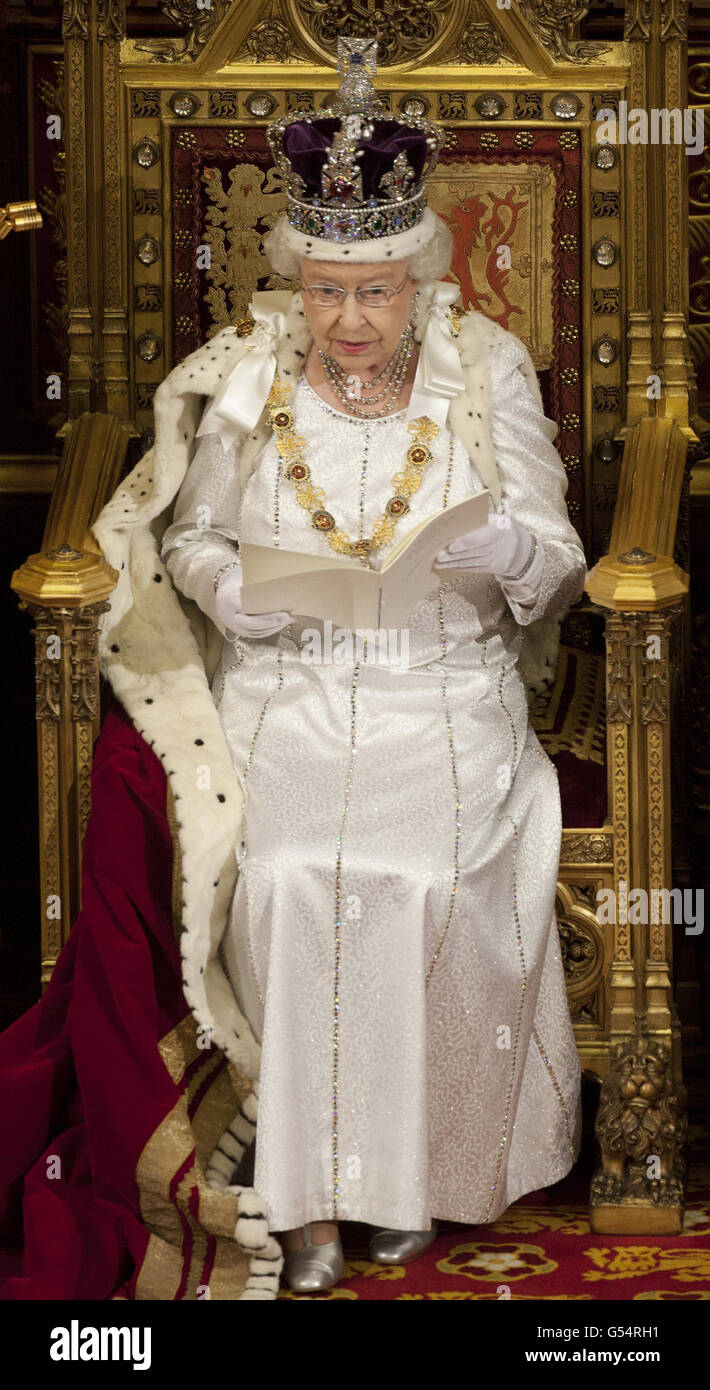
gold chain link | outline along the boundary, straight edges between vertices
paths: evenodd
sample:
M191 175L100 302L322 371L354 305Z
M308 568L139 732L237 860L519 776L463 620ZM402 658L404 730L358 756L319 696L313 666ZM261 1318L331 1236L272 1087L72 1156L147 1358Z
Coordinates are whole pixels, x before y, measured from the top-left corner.
M295 419L290 405L291 389L276 373L267 402L270 422L276 438L277 451L285 467L284 472L293 485L298 503L310 513L314 528L324 535L333 550L368 563L368 556L388 543L393 537L397 519L409 511L409 499L420 487L423 474L433 456L429 445L439 432L439 426L427 416L421 416L409 422L407 427L414 440L407 450L405 466L392 477L392 485L395 490L380 518L373 525L371 537L354 541L336 524L333 515L328 510L326 493L312 481L305 457L307 441L295 433Z

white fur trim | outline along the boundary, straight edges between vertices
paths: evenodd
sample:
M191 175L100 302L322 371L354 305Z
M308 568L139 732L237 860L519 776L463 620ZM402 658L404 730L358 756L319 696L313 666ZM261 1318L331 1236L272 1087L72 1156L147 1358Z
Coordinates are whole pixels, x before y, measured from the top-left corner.
M415 226L394 235L361 241L337 242L303 233L293 228L286 219L283 233L284 241L297 255L308 259L360 264L381 262L388 259L397 260L413 255L422 250L433 237L436 225L434 213L427 207L421 219Z
M280 1277L284 1263L284 1257L279 1243L273 1236L269 1235L264 1249L252 1255L249 1264L249 1274L245 1288L237 1301L275 1301L279 1289Z

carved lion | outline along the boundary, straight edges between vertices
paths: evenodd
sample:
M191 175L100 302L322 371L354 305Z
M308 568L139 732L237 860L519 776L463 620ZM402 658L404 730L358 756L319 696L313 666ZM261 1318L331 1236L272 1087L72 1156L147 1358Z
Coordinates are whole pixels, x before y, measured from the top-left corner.
M595 1128L601 1151L602 1166L595 1176L592 1186L592 1202L618 1202L624 1196L639 1196L657 1203L676 1202L679 1194L678 1172L683 1163L682 1152L686 1139L685 1088L674 1080L669 1047L655 1039L639 1037L616 1046L609 1072L603 1084ZM648 1159L657 1158L660 1172L649 1173Z

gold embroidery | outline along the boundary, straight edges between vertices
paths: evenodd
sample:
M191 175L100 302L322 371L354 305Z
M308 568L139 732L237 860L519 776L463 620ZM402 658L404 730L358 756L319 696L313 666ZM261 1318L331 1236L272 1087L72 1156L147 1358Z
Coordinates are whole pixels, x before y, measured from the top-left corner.
M148 1140L138 1160L135 1176L139 1191L141 1220L151 1235L136 1283L136 1300L196 1299L204 1276L209 1286L210 1299L238 1300L248 1278L250 1258L234 1241L238 1210L238 1195L216 1191L207 1186L203 1170L219 1139L252 1088L250 1080L224 1064L223 1055L215 1049L199 1049L195 1019L188 1015L158 1043L160 1054L174 1083L179 1086L190 1068L190 1079L174 1106ZM212 1247L212 1267L206 1277L203 1273ZM189 1265L185 1279L186 1241L189 1241ZM172 1187L180 1170L185 1169L175 1191Z

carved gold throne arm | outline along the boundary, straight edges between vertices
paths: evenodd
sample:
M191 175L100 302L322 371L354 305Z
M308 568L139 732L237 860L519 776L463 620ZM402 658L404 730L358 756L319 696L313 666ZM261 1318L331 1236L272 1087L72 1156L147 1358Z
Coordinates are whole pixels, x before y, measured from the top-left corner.
M44 989L81 905L81 846L89 812L93 747L100 728L98 649L98 620L119 577L103 558L89 528L119 482L130 436L114 415L86 413L71 423L65 442L40 552L30 556L12 576L11 586L34 619L39 802L42 980Z
M672 989L672 912L664 911L672 884L671 811L671 697L675 672L670 652L674 619L685 618L689 577L674 561L673 555L687 450L687 437L671 417L646 417L627 433L609 553L601 558L586 577L588 597L606 613L607 755L610 812L613 824L615 921L607 981L610 1005L609 1056L597 1124L603 1162L592 1183L590 1221L595 1232L678 1232L682 1222L682 1159L679 1127L663 1188L649 1188L646 1179L635 1171L630 1152L622 1155L619 1173L611 1173L608 1156L616 1096L629 1094L622 1084L625 1068L654 1053L654 1069L662 1072L663 1089L681 1110L683 1105L680 1027ZM623 896L642 889L649 912L635 922L630 906L622 912ZM654 890L660 909L654 922Z

